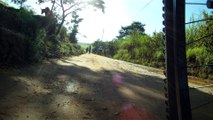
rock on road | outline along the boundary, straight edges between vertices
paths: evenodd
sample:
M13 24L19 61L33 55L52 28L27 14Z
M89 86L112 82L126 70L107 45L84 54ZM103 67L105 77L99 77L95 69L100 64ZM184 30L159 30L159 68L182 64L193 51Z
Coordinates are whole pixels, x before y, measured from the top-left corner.
M162 71L156 69L138 65L122 61L112 59L92 54L86 54L76 57L69 57L58 60L56 59L45 62L41 64L37 64L22 68L16 69L5 69L0 71L0 89L0 120L69 120L85 120L89 119L94 120L117 120L124 110L131 106L131 105L148 113L156 120L162 120L166 119L166 115L164 101L163 78ZM118 83L115 79L119 79Z

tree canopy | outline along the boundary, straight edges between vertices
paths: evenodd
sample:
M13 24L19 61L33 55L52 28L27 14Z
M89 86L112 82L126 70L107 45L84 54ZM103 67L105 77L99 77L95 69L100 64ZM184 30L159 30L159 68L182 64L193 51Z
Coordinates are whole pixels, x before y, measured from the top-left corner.
M104 4L106 3L102 0L90 0L86 1L82 0L39 0L37 1L41 4L47 2L51 2L52 4L51 11L55 13L55 17L56 15L58 22L59 20L59 26L57 30L56 31L56 36L59 33L68 15L69 16L70 14L77 13L79 11L83 10L81 9L85 9L89 6L91 6L95 8L100 9L101 9L103 13L105 9L105 8Z
M145 29L144 28L145 24L143 24L140 22L133 22L131 25L123 27L122 26L120 32L119 30L119 35L116 37L120 39L121 38L123 38L132 34L132 33L137 31L138 32L142 34L145 34Z
M77 43L77 37L76 37L78 33L79 22L80 23L83 19L78 17L80 16L75 12L74 12L72 16L71 24L72 23L73 23L73 27L72 25L70 36L69 39L71 43Z
M38 3L41 4L48 2L50 2L52 4L50 9L53 14L54 12L55 17L59 23L59 25L56 31L56 35L58 35L60 32L61 28L62 28L65 21L68 15L69 16L70 14L77 13L79 11L83 10L81 9L85 9L90 6L91 6L96 9L100 9L104 14L105 6L105 2L102 0L87 0L89 1L81 0L38 0ZM20 5L22 8L22 4L28 0L12 0L10 1Z
M21 8L23 5L23 3L27 1L28 0L12 0L10 1L16 4L19 4Z

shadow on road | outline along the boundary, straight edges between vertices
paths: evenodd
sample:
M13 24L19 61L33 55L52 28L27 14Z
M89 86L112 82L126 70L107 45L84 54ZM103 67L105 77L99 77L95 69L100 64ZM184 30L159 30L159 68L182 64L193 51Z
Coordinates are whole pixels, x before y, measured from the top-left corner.
M7 120L14 119L18 120L27 119L56 120L70 120L68 119L77 120L91 119L96 120L116 120L125 105L132 104L139 108L152 113L156 120L162 120L166 119L163 92L163 83L161 78L141 74L137 74L129 72L121 72L113 70L106 70L94 71L86 67L79 66L72 63L69 65L60 65L55 62L51 62L40 65L35 65L19 69L14 69L0 70L0 119ZM119 85L113 84L112 79L115 74L118 74L122 76L123 82ZM203 93L199 91L193 90L192 97L203 96L208 97L212 99L212 96ZM196 100L192 99L192 103L196 103ZM205 116L211 116L204 113L202 114ZM197 115L196 111L192 112ZM199 117L202 118L201 113Z
M213 118L213 95L205 93L197 89L190 89L190 98L191 104L192 116L193 120L212 120Z

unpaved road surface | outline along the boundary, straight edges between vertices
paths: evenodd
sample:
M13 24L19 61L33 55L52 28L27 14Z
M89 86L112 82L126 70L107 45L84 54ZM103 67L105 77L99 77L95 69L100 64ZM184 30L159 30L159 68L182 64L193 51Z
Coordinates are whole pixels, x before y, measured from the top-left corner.
M166 120L165 105L164 105L163 78L162 71L155 69L126 62L111 59L92 54L86 54L80 56L48 61L41 64L37 64L22 68L16 69L0 69L0 120L115 120L119 119L119 116L125 107L129 105L132 105L149 113L156 120ZM192 102L197 104L192 107L194 107L203 101L198 99L200 94L206 95L209 100L213 99L211 95L193 90L192 98L194 97ZM211 118L212 116L211 111L212 105L208 105L209 108L207 112L202 106L194 110L196 114L200 108L207 118ZM115 82L114 80L118 79L121 81Z

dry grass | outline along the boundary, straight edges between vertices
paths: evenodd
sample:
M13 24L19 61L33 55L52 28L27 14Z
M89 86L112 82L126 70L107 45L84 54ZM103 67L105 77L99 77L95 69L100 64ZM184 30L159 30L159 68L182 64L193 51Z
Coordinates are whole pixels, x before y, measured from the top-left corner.
M192 83L199 85L204 85L213 84L213 80L205 79L195 77L191 76L188 76L188 80L191 84Z

